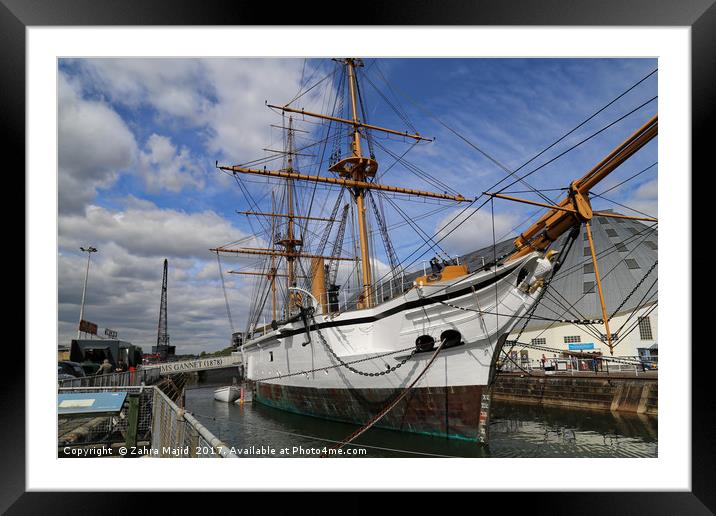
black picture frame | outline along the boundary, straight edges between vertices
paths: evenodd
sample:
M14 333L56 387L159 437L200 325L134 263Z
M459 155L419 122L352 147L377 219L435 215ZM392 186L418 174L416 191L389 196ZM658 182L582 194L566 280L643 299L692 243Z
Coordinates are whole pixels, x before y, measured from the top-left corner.
M693 167L704 165L713 145L708 127L713 119L716 100L716 0L561 0L443 1L414 0L410 2L378 2L365 4L357 21L360 25L448 25L617 26L691 26L692 72L692 145ZM25 118L26 26L94 25L331 25L346 19L334 4L311 3L310 9L277 9L270 3L238 1L106 0L0 0L0 54L2 58L0 98L3 139L18 161L13 171L24 170ZM567 514L713 514L716 508L714 465L716 461L713 414L716 407L709 375L711 366L708 360L692 360L691 478L692 490L688 492L559 493L559 504L551 493L495 494L495 498L534 513ZM25 448L33 444L25 442L25 370L21 359L5 370L4 387L0 392L0 436L1 462L0 510L9 514L43 513L64 514L92 507L124 507L122 493L25 493ZM701 254L692 262L693 270L710 270ZM354 494L343 499L342 507L354 506ZM25 192L23 183L15 172L17 191ZM691 346L691 335L685 334L681 346ZM488 493L481 493L481 507L487 507ZM184 494L174 493L176 507ZM132 499L141 505L148 495ZM293 498L297 508L306 502ZM32 273L25 268L25 276Z

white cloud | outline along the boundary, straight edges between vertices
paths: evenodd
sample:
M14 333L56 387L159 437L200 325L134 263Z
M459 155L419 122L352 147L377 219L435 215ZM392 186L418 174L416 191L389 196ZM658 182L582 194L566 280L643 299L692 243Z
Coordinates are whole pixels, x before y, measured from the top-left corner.
M658 179L654 179L640 185L636 190L630 199L623 203L624 204L637 211L647 215L656 217L658 213ZM626 214L635 215L635 214L626 210Z
M85 205L93 199L97 188L105 188L112 185L120 173L132 165L136 157L137 148L134 136L122 119L112 108L102 101L83 99L77 84L71 82L65 74L60 71L59 78L58 134L59 192L59 212L81 212Z
M74 60L81 68L85 81L104 93L111 101L135 108L145 104L153 105L162 113L168 116L181 118L188 122L202 118L208 103L207 94L211 94L211 85L203 79L201 60L194 59L166 59L144 58L135 59L119 58L107 58L103 59L86 59Z
M146 144L147 152L142 152L139 161L139 173L143 179L149 192L156 192L160 190L165 190L176 193L180 192L185 187L192 187L202 191L205 184L204 173L197 164L197 160L191 156L190 151L186 148L177 149L173 144L170 138L155 133L150 136Z
M74 61L80 66L82 79L100 89L114 102L133 108L149 106L156 110L158 118L176 124L183 124L196 130L207 151L218 159L244 161L257 155L266 145L268 126L276 121L276 115L265 106L265 101L281 104L290 101L299 89L303 64L302 59L165 59L86 59ZM313 109L321 99L313 92L300 99L300 106ZM313 72L309 64L304 73L308 76Z
M120 338L138 344L147 352L156 341L163 259L137 256L112 243L105 245L92 259L89 276L85 317L103 328L108 327L119 331ZM195 281L191 271L211 262L170 258L168 286L168 325L172 344L177 345L178 353L196 353L223 348L228 345L231 333L215 261L213 278L205 281ZM59 320L59 342L67 342L75 335L86 260L85 256L65 255L59 259ZM247 299L229 286L228 293L233 309L238 313L245 313L248 308Z
M490 212L486 207L481 210L469 209L454 220L452 220L461 210L455 210L446 216L438 223L435 231L437 235L436 240L445 239L439 244L451 255L462 254L493 244L493 220ZM520 216L515 212L508 213L495 213L494 222L494 233L498 242L516 233L515 227L522 222Z
M216 259L207 249L216 245L241 239L245 235L212 211L190 214L176 210L161 209L148 202L129 197L122 210L111 210L94 206L88 208L85 215L65 214L59 218L59 243L60 247L58 284L59 292L59 342L66 342L75 335L87 256L76 250L81 245L90 242L100 250L92 256L87 295L86 318L101 326L118 330L121 338L134 342L148 351L156 338L163 258L169 259L169 329L172 341L180 353L197 353L203 350L215 350L229 345L230 331ZM245 285L241 280L225 277L227 292L237 329L242 328L249 306L249 297L239 294ZM230 257L224 263L224 272L234 265Z
M653 179L639 186L635 192L633 197L640 199L656 199L658 195L658 183L657 179Z
M59 241L60 247L76 248L89 242L95 245L112 242L134 255L145 256L206 257L210 248L240 239L247 236L231 225L228 221L212 211L189 213L172 209L162 209L145 202L143 206L131 205L121 211L95 206L88 207L85 214L76 214L61 216L59 220Z

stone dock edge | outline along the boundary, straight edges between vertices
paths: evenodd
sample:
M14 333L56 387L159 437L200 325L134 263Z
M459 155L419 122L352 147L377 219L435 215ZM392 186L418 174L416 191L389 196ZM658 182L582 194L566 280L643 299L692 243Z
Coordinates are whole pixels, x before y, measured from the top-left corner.
M597 376L583 377L535 375L531 376L518 373L501 373L496 378L492 393L493 401L579 409L602 410L637 413L658 416L658 379L654 377L641 377Z

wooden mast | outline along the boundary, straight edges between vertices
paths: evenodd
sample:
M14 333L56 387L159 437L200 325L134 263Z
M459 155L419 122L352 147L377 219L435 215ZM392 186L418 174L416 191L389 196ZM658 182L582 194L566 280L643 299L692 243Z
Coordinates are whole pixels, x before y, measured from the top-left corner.
M416 133L408 133L369 124L360 120L358 108L359 98L356 68L363 66L361 61L353 58L347 58L340 61L346 68L351 113L350 120L284 106L267 105L269 107L279 109L283 112L294 113L349 125L351 129L350 135L351 155L330 166L329 171L335 172L339 177L327 177L301 174L293 170L291 146L288 152L288 166L282 170L253 169L240 166L222 166L217 168L228 172L260 175L285 179L290 182L294 180L312 181L322 183L345 186L351 189L356 206L360 249L361 275L361 294L358 301L358 308L371 308L374 304L372 293L373 273L371 265L371 252L368 234L365 193L368 189L461 202L469 200L460 195L453 195L378 184L371 180L377 172L378 164L374 158L363 155L361 143L361 130L372 130L400 136L418 141L432 141ZM284 245L289 264L293 259L296 249ZM285 240L294 240L290 233L294 217L289 215L289 234ZM293 276L289 266L289 284ZM289 129L289 144L292 138L290 124Z
M277 320L276 277L286 277L287 287L295 286L297 276L295 270L295 260L299 258L347 260L353 260L353 258L319 256L299 252L303 241L295 236L295 230L294 219L330 221L332 220L314 217L303 217L295 214L294 205L293 177L286 178L286 213L276 213L276 205L275 192L272 192L272 208L271 213L250 212L237 212L243 214L271 217L271 241L273 248L243 248L235 249L222 247L210 249L214 252L218 252L265 256L270 256L270 265L268 273L253 271L229 271L229 273L265 277L270 283L272 298L272 314L273 320ZM290 174L294 174L294 164L293 119L289 118L288 132L286 142L286 166L284 170ZM300 302L300 297L287 288L288 296L287 302L284 306L284 317L290 316L292 306ZM287 219L286 233L282 238L277 236L276 221L279 217ZM285 257L287 262L286 274L277 274L276 257ZM276 245L283 247L283 250L275 250Z
M286 183L287 203L287 231L286 240L278 242L284 245L287 252L295 252L302 242L294 238L294 217L293 184L293 179L287 179ZM289 288L295 286L295 257L287 257L287 291L289 301L285 316L289 317L294 300L294 295ZM293 121L292 117L289 117L289 125L287 135L287 170L293 172L293 134L292 129Z
M372 282L372 271L367 226L365 202L365 188L354 188L353 192L357 208L357 214L361 255L361 275L363 291L362 299L359 300L359 307L369 308L373 306L373 298L371 290ZM346 59L351 104L352 120L354 124L352 139L352 149L353 157L358 159L359 164L351 168L351 177L354 181L363 182L366 178L366 167L363 163L361 148L361 139L358 126L358 117L356 92L355 61L351 59Z
M238 211L237 209L236 213L240 214L262 216L267 217L286 218L290 217L286 214L276 213L272 213L249 211ZM295 214L291 217L294 219L309 220L327 222L336 222L336 219L325 218L321 217L315 217L296 215Z
M595 248L592 236L590 223L588 220L585 224L585 229L589 244L596 281L597 288L606 332L608 346L610 350L610 354L613 355L612 335L609 326L609 321L599 270Z
M271 266L270 270L271 276L270 276L272 295L272 320L277 320L276 285L276 273L275 256L271 256L270 260ZM272 217L272 228L271 237L272 243L275 239L275 222L276 218ZM275 193L272 188L272 212L276 212L275 205Z

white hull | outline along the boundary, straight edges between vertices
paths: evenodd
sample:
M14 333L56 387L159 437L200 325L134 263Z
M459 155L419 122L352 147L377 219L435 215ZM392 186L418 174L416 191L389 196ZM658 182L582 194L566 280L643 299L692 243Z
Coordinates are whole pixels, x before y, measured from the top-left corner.
M214 390L214 399L218 401L230 403L236 401L240 396L240 387L231 385L233 386L224 387Z
M333 351L345 362L369 359L352 366L362 372L380 373L402 361L414 347L416 338L422 335L430 335L438 342L443 331L450 329L460 331L464 345L443 350L428 372L416 387L438 387L486 385L499 336L510 331L533 304L540 290L528 295L516 288L517 275L524 266L532 267L538 254L533 254L491 271L483 271L451 281L427 285L419 289L414 288L400 296L371 309L347 312L334 317L319 314L314 317L319 330ZM323 344L314 328L311 332L311 343L304 346L307 337L301 320L281 326L276 330L248 341L243 346L247 377L250 381L290 387L306 387L316 389L395 389L407 386L424 368L432 353L418 353L393 372L379 376L367 376L355 373L340 365ZM430 301L441 298L450 305Z

